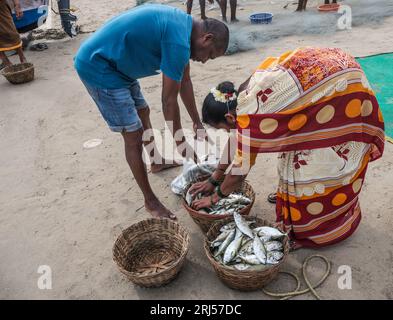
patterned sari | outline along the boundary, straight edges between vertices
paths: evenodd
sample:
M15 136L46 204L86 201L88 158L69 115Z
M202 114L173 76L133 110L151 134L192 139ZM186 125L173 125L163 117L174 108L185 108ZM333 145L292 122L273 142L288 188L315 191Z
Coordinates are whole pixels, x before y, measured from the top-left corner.
M341 50L334 48L301 48L276 58L271 57L264 60L251 77L247 88L239 94L237 113L237 137L238 149L236 153L234 163L238 165L254 164L257 153L277 152L279 161L278 166L279 179L276 209L277 222L281 222L283 227L298 244L308 247L318 247L332 244L347 238L356 230L361 218L358 197L365 179L368 163L381 157L384 149L384 123L376 98L362 70L354 58Z

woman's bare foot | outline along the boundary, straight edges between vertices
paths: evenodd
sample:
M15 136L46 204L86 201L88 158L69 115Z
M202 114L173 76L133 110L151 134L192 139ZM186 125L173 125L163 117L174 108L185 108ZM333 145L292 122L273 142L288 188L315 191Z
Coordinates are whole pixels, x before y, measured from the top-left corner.
M155 218L168 218L172 220L177 220L177 216L172 213L157 199L155 200L149 201L145 201L145 207L148 212Z
M290 241L290 251L294 251L302 248L303 246L295 241L291 240L293 241Z
M150 167L150 171L153 173L156 173L165 170L175 167L181 166L183 164L175 161L172 162L174 163L165 163L168 162L164 159L162 164L156 164L152 163Z

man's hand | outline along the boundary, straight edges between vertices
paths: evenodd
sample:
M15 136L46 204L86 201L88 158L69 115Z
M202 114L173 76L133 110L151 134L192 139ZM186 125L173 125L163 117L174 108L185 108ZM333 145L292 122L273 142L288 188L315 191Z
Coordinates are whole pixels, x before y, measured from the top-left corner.
M210 144L214 144L214 143L210 138L205 128L201 122L197 122L193 124L193 129L195 134L194 139L195 139L199 141L205 140L206 141Z

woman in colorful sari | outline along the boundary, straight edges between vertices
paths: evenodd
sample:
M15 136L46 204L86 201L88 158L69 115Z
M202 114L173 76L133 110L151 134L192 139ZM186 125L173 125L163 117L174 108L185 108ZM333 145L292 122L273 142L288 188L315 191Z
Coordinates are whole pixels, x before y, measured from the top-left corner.
M212 195L194 201L192 205L197 210L211 205L232 192L246 177L255 160L258 153L278 153L278 182L276 212L276 220L283 229L289 233L294 249L301 247L320 247L336 243L349 237L356 229L361 219L361 213L358 197L365 179L368 163L381 157L384 149L384 123L378 103L364 73L354 58L340 49L330 48L302 48L288 52L277 58L270 57L264 60L249 79L236 91L231 83L223 83L209 93L203 104L203 121L216 128L236 129L237 147L232 164L221 163L208 181L195 184L190 191L194 195L200 192ZM223 177L227 170L223 183L218 183Z

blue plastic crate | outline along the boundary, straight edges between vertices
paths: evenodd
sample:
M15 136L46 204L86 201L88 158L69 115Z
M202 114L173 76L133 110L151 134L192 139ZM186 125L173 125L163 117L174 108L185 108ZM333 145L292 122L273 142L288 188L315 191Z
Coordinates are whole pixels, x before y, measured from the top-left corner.
M256 24L267 24L271 23L273 18L273 14L271 13L258 13L250 15L250 19L251 23Z

